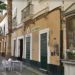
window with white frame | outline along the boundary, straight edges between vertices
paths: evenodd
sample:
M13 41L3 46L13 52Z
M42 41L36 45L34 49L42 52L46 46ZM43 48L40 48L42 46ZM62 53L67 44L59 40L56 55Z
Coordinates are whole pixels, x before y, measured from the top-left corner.
M30 35L26 35L25 40L25 46L26 58L28 60L32 59L32 34L28 34Z
M67 37L67 49L73 49L71 50L75 49L75 18L71 17L72 18L68 18L67 21L67 33L66 31L67 35L66 34Z

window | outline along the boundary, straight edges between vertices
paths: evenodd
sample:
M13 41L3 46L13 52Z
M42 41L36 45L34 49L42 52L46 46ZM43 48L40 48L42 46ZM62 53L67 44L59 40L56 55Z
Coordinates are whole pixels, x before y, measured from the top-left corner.
M73 49L71 50L75 49L75 19L73 18L69 18L71 19L67 19L67 49Z
M32 34L31 33L25 36L25 49L26 55L25 53L26 56L27 61L28 60L32 59Z
M16 28L17 24L17 20L16 16L15 16L12 21L12 25L13 29Z

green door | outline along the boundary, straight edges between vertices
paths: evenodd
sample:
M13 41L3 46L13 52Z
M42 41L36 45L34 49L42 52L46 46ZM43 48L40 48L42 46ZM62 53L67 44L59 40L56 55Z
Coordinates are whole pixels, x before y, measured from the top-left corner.
M26 55L27 63L29 63L30 57L30 37L26 37Z
M41 49L40 47L41 51L41 68L46 69L47 69L47 33L43 33L42 35L41 33L41 40L40 41L41 45L40 43Z

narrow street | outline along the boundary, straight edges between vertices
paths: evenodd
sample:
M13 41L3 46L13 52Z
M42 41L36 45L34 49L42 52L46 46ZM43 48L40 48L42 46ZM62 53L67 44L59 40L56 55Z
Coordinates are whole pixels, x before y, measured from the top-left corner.
M25 65L23 65L23 70L21 72L19 69L11 71L7 70L8 71L4 71L2 68L2 60L5 58L0 56L0 75L46 75L36 70L33 71L30 67L28 67Z
M39 75L26 69L25 68L22 72L16 71L6 71L8 72L2 71L1 70L0 75Z
M0 0L0 75L75 75L75 0Z

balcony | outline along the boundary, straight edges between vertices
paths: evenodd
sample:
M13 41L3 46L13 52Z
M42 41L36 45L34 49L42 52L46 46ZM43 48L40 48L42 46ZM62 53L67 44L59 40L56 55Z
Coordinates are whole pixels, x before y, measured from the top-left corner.
M32 18L33 12L33 4L29 4L20 12L22 12L22 16L21 21L24 22Z

